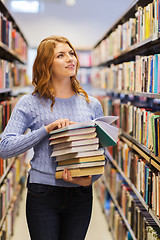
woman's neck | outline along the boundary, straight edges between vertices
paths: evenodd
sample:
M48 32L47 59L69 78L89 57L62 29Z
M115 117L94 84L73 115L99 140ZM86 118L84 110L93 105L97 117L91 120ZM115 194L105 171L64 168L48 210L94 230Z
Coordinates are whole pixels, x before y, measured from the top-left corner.
M53 87L54 87L55 92L55 96L61 98L67 98L72 97L75 93L73 89L72 88L71 82L70 79L68 80L58 81L54 81Z

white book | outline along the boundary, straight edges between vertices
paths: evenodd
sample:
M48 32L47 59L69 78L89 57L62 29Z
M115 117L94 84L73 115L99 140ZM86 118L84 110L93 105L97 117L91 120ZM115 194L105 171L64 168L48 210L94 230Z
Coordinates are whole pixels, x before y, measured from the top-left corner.
M85 163L71 164L61 166L57 166L56 171L62 171L67 168L68 170L71 169L81 168L88 167L105 166L103 165L105 165L105 161L99 161L95 162L87 162Z
M56 162L61 161L75 158L88 157L96 156L100 156L104 154L104 150L96 150L92 151L88 151L84 152L73 153L62 155L56 157L56 161L58 161Z
M99 142L99 138L93 138L93 139L77 140L78 141L66 142L57 144L53 146L53 151L63 149L69 148L77 146L81 146L93 144L98 144Z
M99 144L91 144L93 145L79 146L73 147L59 150L53 151L52 155L50 156L53 157L63 155L71 153L85 152L86 151L98 150L99 146Z

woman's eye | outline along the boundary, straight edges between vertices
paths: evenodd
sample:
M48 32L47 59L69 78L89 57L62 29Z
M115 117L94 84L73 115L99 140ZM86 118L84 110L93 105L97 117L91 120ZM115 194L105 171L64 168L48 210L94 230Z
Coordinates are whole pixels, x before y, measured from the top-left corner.
M59 56L58 54L58 58L63 57L63 54L60 54Z
M74 52L70 52L70 55L74 56L75 55Z

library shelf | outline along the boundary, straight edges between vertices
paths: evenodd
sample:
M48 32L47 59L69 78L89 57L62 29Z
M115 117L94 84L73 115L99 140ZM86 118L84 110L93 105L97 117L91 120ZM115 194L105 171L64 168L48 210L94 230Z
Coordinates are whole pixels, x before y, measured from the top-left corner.
M137 240L137 237L136 239L135 235L130 226L127 219L126 218L123 212L116 199L113 193L112 193L108 184L107 181L106 181L104 176L102 176L102 180L105 185L105 186L111 197L114 203L117 208L119 213L123 220L127 228L131 235L133 240Z
M11 93L12 89L10 88L2 88L4 89L0 89L0 94Z
M160 171L160 164L159 166L160 161L160 157L156 157L153 152L152 152L146 147L133 138L133 137L126 133L122 131L121 135L119 137L125 142L133 149L136 151L142 156L152 165L158 170Z
M2 42L0 42L0 58L13 62L13 61L17 61L22 64L26 64L26 61L21 58L15 51L11 49L6 45Z
M109 230L110 230L113 240L117 239L115 237L115 233L111 225L111 223L109 219L109 217L104 206L100 201L100 195L97 189L97 186L95 189L97 193L98 198L100 203L101 208L104 213L104 216L107 222ZM99 183L104 184L102 180L102 177L98 179L98 182L101 182Z
M113 229L110 223L110 220L105 210L104 211L104 215L108 224L109 229L111 233L113 240L117 239L115 238L115 234Z
M111 66L109 65L114 64L116 65L121 63L124 62L124 58L126 62L127 61L131 61L129 60L133 58L133 56L134 56L138 54L143 55L147 48L147 52L151 51L152 49L156 47L155 53L158 53L160 50L159 39L160 41L160 33L154 33L153 35L146 39L145 39L142 41L130 46L127 50L123 50L119 55L113 57L109 57L106 61L98 64L97 67L104 66Z
M10 161L2 176L0 178L0 186L1 186L4 180L9 172L11 168L15 162L16 161L16 157L15 157L11 159L10 160ZM5 160L4 159L4 161L5 161Z
M147 98L156 99L160 99L160 93L156 93L140 92L131 91L121 90L117 90L111 89L113 90L108 89L108 91L106 88L106 94L121 94L126 95L137 96Z
M5 14L5 15L9 21L10 20L13 24L13 26L17 29L18 33L19 31L21 35L27 44L27 40L25 38L23 33L22 32L22 31L15 20L14 19L9 11L5 5L2 1L3 0L0 0L0 9L3 14Z
M8 206L6 208L5 213L1 220L0 221L0 229L2 229L3 224L7 216L9 209L10 209L17 198L17 197L20 193L22 186L19 184L18 184L12 198L8 204Z
M115 238L115 234L113 229L111 225L111 223L104 207L104 206L100 201L100 194L98 193L97 186L96 189L97 194L100 204L102 210L104 214L104 216L107 222L109 230L110 230L113 240L117 239ZM103 184L105 183L102 182L102 178L101 177L98 181L102 183Z
M94 47L96 48L103 40L107 38L110 34L111 33L118 27L118 25L123 23L129 19L130 17L134 17L135 13L137 10L138 6L142 6L143 7L150 3L152 1L150 0L135 0L130 6L124 13L110 28L99 41L98 40Z
M158 55L158 62L160 59L160 3L156 0L136 0L122 16L111 27L93 48L94 63L94 67L98 68L100 73L103 68L106 75L102 77L102 84L105 80L109 89L103 89L106 91L106 95L110 102L109 103L106 110L107 114L112 112L112 100L119 99L121 105L131 101L131 105L141 108L147 108L159 112L159 108L160 90L153 87L152 83L160 84L160 83L157 79L151 78L154 75L144 75L147 76L151 76L145 78L143 74L149 74L147 67L152 70L150 65L147 62L149 58L155 59L155 55ZM149 149L135 139L130 135L120 129L119 138L121 140L146 160L147 165L152 170L159 174L160 170L160 157L155 156L151 149ZM146 203L141 195L130 180L126 176L125 174L110 154L109 155L109 159L112 164L117 170L131 188L137 197L151 217L156 226L160 227L160 222L154 212ZM137 65L142 63L142 57L145 65L145 69L141 68L143 71L140 79L139 68L136 68ZM106 187L107 187L116 206L118 206L114 195L110 190L109 186L105 183ZM146 14L145 10L149 12L148 19L152 17L155 21L146 22ZM132 62L133 66L131 65L127 68L128 62ZM128 85L124 85L124 79L126 79ZM117 87L126 89L127 90L118 90ZM133 78L128 74L129 70L131 73ZM138 75L139 82L137 81L136 74ZM109 83L113 80L114 85ZM150 82L147 82L148 79L152 79ZM154 12L150 10L154 8ZM128 91L127 89L131 89L132 91ZM157 238L159 239L157 234L159 230L156 234ZM119 64L124 64L116 67ZM132 72L132 66L134 70ZM125 71L128 71L127 75ZM140 92L144 91L144 88L146 92ZM157 92L159 93L152 93Z
M107 150L106 153L107 151L107 155L106 155L109 160L114 166L118 171L127 183L132 189L133 191L141 202L143 206L144 206L147 211L149 211L149 212L151 216L154 220L156 224L160 227L160 222L153 212L146 203L143 198L134 185L130 180L130 179L126 177L124 173L118 165L111 155Z
M17 71L23 70L26 71L26 67L23 66L27 64L27 52L28 44L21 30L3 2L0 0L0 14L1 18L0 51L0 63L2 63L2 71L4 78L4 84L7 79L8 88L0 88L0 101L5 102L12 99L12 95L13 89L11 88L14 84L14 80L16 79L25 84L22 74L19 79L17 73L17 79L7 72L7 71L12 69L7 66L14 66ZM8 165L4 163L4 171L0 179L1 200L3 201L3 205L1 210L0 231L0 239L9 239L13 233L14 218L18 210L19 202L23 186L21 177L22 179L25 175L26 171L24 171L25 165L24 166L21 164L24 159L20 157L13 157L15 158L5 159L1 161L7 161ZM10 117L11 108L12 110L17 99L13 98L12 108L9 107L10 110L6 117ZM4 129L9 119L5 120L5 121L1 123ZM3 69L3 64L8 67L4 68ZM15 180L14 184L10 182ZM3 112L3 116L5 116L5 112ZM0 138L3 136L0 134ZM13 173L12 170L12 165L13 166ZM14 171L17 173L14 175ZM13 174L13 179L11 178Z

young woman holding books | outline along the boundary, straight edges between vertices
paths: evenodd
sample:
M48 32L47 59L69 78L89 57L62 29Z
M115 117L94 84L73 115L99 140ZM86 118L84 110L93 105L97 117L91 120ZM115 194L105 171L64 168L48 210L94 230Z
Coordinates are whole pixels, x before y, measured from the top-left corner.
M0 145L0 156L4 159L19 155L33 147L34 155L30 162L31 168L28 174L28 178L27 185L28 189L26 205L26 213L28 226L30 234L32 240L84 240L89 225L92 208L92 183L98 179L100 175L73 178L67 168L63 172L63 179L55 179L56 162L51 157L52 148L49 144L49 132L57 128L60 128L76 122L87 121L104 115L99 101L93 97L87 95L80 85L76 77L79 64L78 58L75 50L67 38L57 36L51 36L41 41L37 51L37 55L33 67L33 78L34 92L20 98L13 111L11 117L5 130ZM31 130L26 133L27 128Z

